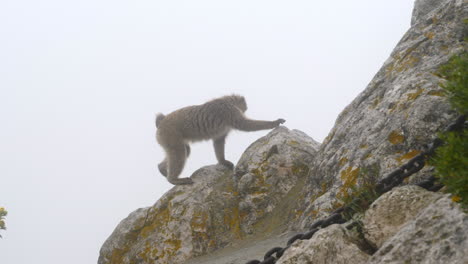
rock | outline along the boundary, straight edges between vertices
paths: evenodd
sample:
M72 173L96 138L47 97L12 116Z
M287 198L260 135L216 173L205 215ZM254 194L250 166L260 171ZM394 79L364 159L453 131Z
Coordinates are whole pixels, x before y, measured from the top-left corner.
M331 263L338 264L359 264L366 263L370 256L360 250L356 244L354 238L350 235L348 230L341 225L335 224L318 231L310 240L298 240L290 246L276 264L297 264L302 263L327 264Z
M104 244L100 252L99 264L110 263L179 263L190 257L196 256L226 244L240 236L238 208L237 200L232 173L222 166L208 166L196 171L192 177L195 183L190 186L175 186L168 192L153 206L144 210L139 209L121 222ZM212 210L218 210L215 215Z
M302 201L303 197L298 196L301 192L310 169L310 165L315 157L319 144L304 133L297 130L290 131L285 127L279 127L264 137L258 140L250 146L241 157L236 167L236 176L238 180L238 190L241 196L240 207L240 214L244 216L241 227L244 232L250 234L255 223L262 219L262 228L269 231L278 228L277 222L288 223L295 215L293 209L295 204Z
M415 186L403 186L405 187L396 188L378 198L365 213L364 217L362 220L365 237L375 248L380 248L384 242L395 234L409 221L413 220L420 212L422 210L437 199L441 198L441 194L430 192L422 188Z
M414 263L437 264L441 263L460 264L464 264L468 263L468 215L461 210L458 204L453 203L447 196L433 203L421 212L414 220L409 222L397 233L383 244L381 248L373 255L368 264L399 263Z
M429 15L431 19L424 19L409 29L395 48L389 58L364 91L339 115L333 128L322 144L312 167L305 192L305 201L311 201L296 210L303 212L296 227L300 229L309 227L317 218L327 215L331 211L340 206L340 200L349 194L352 186L360 185L364 177L370 177L380 179L421 152L426 144L431 142L443 128L455 119L455 113L450 107L438 83L443 81L433 74L453 55L462 51L466 45L462 40L467 28L463 21L468 16L467 7L457 0L445 1ZM426 166L423 170L413 176L409 182L416 182L432 174L430 166ZM318 199L322 194L331 197L324 200Z
M455 117L439 85L443 81L433 73L452 56L464 50L466 26L463 21L468 16L467 7L462 0L443 0L438 6L435 0L417 0L414 13L414 24L403 37L369 85L338 117L334 127L321 145L300 131L279 127L252 144L240 159L233 173L221 166L207 166L195 172L192 177L195 184L188 186L175 186L153 206L135 211L122 221L101 248L98 264L131 264L189 263L192 258L237 245L247 245L276 236L287 230L306 230L319 218L326 216L343 205L343 201L350 198L352 190L365 182L377 181L415 156ZM434 197L411 187L396 190L385 197L389 207L377 205L366 215L368 239L381 246L369 263L467 263L467 217L448 198L442 198L423 209ZM313 255L314 263L365 263L369 256L359 249L357 241L342 226L334 225L319 231L310 240L295 242L278 263L310 263ZM412 183L432 174L430 165L407 180ZM207 263L225 264L232 263L233 258L220 257ZM401 195L413 197L427 200L414 203ZM381 218L387 216L392 218L390 223ZM397 216L398 205L404 207ZM243 257L236 256L234 261Z
M414 6L413 12L412 14L411 25L412 25L416 24L419 20L423 19L426 15L438 8L438 7L442 5L443 2L447 2L447 0L416 0ZM453 0L448 0L451 1Z
M250 235L265 236L279 233L285 230L289 221L295 217L290 204L296 202L297 192L302 188L309 169L308 165L313 159L319 144L300 131L291 131L285 127L279 127L255 142L244 153L235 169L236 174L219 165L203 167L192 175L194 185L175 186L168 192L152 207L137 210L122 221L104 244L100 251L99 264L114 263L134 263L151 264L182 263L188 259L203 255L225 247Z

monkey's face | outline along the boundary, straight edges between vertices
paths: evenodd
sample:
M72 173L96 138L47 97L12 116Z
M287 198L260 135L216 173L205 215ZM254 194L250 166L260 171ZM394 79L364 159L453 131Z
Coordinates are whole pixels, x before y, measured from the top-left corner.
M238 107L240 108L242 112L246 112L247 109L247 105L244 97L241 96L239 99Z

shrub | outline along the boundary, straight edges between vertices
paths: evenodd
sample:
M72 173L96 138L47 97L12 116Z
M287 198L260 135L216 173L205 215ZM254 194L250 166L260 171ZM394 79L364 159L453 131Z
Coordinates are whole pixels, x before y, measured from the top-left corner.
M7 211L4 209L6 208L0 207L0 231L1 229L5 230L6 228L4 218L7 214ZM0 238L2 237L0 234Z
M435 166L436 171L436 175L441 183L447 187L447 191L454 194L453 200L461 203L463 207L468 208L468 129L464 128L461 132L448 132L440 134L440 138L444 140L445 144L437 149L434 157L430 163ZM452 57L447 64L443 65L439 70L438 75L447 81L440 86L445 89L447 96L452 107L462 114L468 114L468 52Z

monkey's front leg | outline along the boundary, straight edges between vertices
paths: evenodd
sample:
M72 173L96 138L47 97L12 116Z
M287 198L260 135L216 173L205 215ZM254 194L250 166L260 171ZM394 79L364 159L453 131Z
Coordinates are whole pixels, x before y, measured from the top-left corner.
M270 129L272 129L279 126L279 125L284 123L286 121L283 119L278 119L274 121L253 120L242 117L242 118L238 119L234 124L234 128L238 129L242 131L248 131L246 132L254 131Z
M234 166L235 165L231 162L225 159L225 140L227 135L224 135L219 138L213 140L213 143L216 157L218 161L218 163L230 169L231 170L233 170Z

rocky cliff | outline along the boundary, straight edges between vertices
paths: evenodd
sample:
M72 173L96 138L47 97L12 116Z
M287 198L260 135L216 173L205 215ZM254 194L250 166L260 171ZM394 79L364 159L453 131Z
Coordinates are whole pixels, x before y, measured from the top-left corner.
M262 259L265 252L274 246L285 246L293 231L309 230L315 221L322 219L341 206L352 194L354 189L370 179L379 181L396 168L418 155L440 130L454 119L455 114L450 108L439 86L440 79L433 73L452 55L464 50L467 27L464 21L468 16L466 4L463 0L417 0L413 12L412 25L369 85L340 115L326 140L321 145L300 131L280 127L253 143L245 152L232 172L218 166L203 167L192 175L195 184L190 186L175 186L152 206L136 210L120 223L102 247L98 263L243 263L251 259ZM468 263L468 216L446 196L408 185L396 188L378 198L367 211L362 213L358 222L352 219L345 223L331 225L316 231L312 238L294 241L282 254L277 263ZM420 182L432 175L432 168L427 166L411 177L402 185Z

